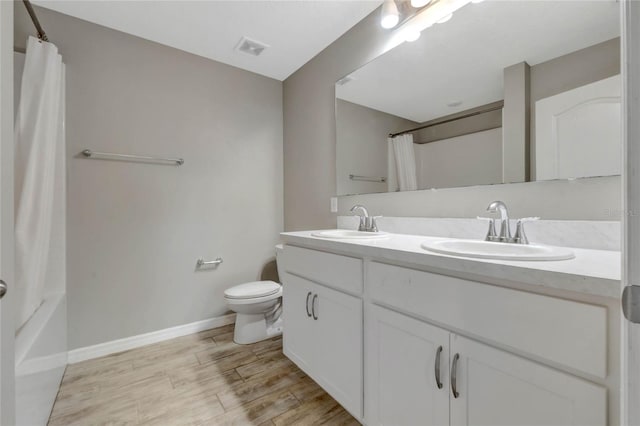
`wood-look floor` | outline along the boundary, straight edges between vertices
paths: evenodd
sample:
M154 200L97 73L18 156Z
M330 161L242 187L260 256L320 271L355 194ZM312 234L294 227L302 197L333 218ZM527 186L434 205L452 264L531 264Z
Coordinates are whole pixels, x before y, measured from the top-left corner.
M250 345L238 345L233 342L233 326L231 325L68 366L49 421L49 425L242 425L354 425L358 424L346 411L282 354L282 338L276 338Z

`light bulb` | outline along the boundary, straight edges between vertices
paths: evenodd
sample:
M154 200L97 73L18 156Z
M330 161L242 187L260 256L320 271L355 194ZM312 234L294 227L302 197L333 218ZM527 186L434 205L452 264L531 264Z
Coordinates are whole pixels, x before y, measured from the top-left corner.
M453 14L451 13L438 20L437 23L440 24L444 23L450 20L453 16Z
M383 28L389 29L394 27L398 24L399 20L399 14L398 9L394 0L386 0L383 4L381 12L382 14L380 23Z
M405 41L410 42L411 42L415 41L419 39L422 33L416 30L407 30L405 34Z
M411 0L411 6L415 8L421 8L425 6L430 3L431 0ZM481 1L483 0L479 0Z

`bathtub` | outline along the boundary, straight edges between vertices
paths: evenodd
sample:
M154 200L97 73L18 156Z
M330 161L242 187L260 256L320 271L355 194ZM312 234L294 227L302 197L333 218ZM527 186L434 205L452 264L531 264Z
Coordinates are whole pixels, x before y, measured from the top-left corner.
M47 297L39 308L18 332L15 339L16 361L16 425L46 425L58 391L67 363L67 330L66 293L57 293Z

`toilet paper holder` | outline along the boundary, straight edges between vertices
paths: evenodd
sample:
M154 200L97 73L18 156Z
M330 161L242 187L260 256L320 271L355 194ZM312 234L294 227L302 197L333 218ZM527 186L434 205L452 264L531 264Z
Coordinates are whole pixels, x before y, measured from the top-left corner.
M222 263L223 263L223 259L219 257L214 260L210 261L204 261L204 259L203 258L199 258L196 263L196 268L198 269L209 266L216 266Z

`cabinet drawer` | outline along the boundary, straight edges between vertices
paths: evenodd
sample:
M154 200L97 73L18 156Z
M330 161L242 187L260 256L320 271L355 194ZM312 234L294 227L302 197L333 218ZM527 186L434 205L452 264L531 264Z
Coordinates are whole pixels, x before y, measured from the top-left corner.
M605 307L592 305L474 282L456 278L374 262L370 262L368 271L372 299L377 303L390 306L467 333L475 337L485 339L600 378L605 378L607 374L607 313Z
M322 284L357 295L362 294L363 284L363 261L360 259L314 250L307 249L289 245L286 245L282 256L282 266L285 271Z

